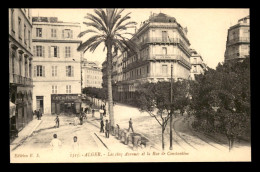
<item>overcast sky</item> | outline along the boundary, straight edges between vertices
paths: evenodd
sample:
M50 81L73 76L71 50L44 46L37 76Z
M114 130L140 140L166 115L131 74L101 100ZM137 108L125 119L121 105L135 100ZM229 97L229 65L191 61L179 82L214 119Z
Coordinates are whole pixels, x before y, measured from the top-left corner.
M125 9L124 14L131 11L131 20L137 22L137 28L139 28L141 22L147 20L152 12L155 13L159 13L161 12L176 18L177 22L181 24L183 28L186 27L188 28L188 33L187 35L193 49L197 50L197 52L201 54L205 63L211 68L215 68L219 62L223 62L226 43L227 33L228 28L232 25L236 24L239 19L249 15L249 9L239 9L235 8L229 9L228 8L222 9L205 9L191 8L187 9L181 8L165 8L161 9L153 8L146 8L144 9ZM93 9L32 9L32 16L52 17L58 17L58 20L66 22L77 22L81 23L81 31L85 30L86 28L82 22L85 21L84 16L88 13L93 13ZM98 61L101 63L105 60L106 54L103 50L103 46L101 46L93 53L86 52L84 56L87 59L91 61ZM83 41L87 39L87 37L83 37Z

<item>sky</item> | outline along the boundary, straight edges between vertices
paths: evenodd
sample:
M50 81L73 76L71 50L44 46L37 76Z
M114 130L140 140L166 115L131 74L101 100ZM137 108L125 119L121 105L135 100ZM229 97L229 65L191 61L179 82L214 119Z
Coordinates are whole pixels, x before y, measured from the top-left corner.
M249 9L245 8L240 9L236 8L216 8L218 9L210 8L205 8L201 9L197 8L164 8L160 9L156 8L126 8L123 14L130 12L131 20L137 22L137 28L139 28L141 23L142 22L148 19L151 13L163 13L176 18L177 21L183 28L187 26L188 30L187 36L191 44L190 48L195 49L202 57L204 61L209 67L214 68L218 65L218 63L224 61L224 55L226 47L227 32L229 27L236 24L239 19L249 15L250 11ZM86 30L86 26L82 23L87 20L84 18L87 13L94 13L94 9L72 9L66 8L54 9L42 8L40 9L32 9L32 16L51 17L58 17L58 21L71 22L77 22L81 24L81 31ZM106 54L103 50L104 46L101 44L94 53L86 52L83 57L90 61L97 61L101 64L105 60ZM89 35L82 37L82 41L86 41ZM133 29L129 31L133 33Z

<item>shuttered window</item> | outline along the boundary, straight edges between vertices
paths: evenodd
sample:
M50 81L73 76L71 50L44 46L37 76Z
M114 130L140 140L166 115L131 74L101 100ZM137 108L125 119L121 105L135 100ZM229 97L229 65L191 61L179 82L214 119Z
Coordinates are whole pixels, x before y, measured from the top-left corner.
M75 76L74 75L74 67L72 66L66 66L66 76L71 77Z

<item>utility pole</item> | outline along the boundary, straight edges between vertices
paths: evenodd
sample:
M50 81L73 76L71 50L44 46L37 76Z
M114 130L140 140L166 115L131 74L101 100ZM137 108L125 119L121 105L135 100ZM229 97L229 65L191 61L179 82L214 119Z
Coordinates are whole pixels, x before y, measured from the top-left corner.
M170 148L168 149L172 150L172 112L173 114L172 109L174 108L171 108L170 113ZM173 102L173 97L172 99L173 93L173 87L172 89L173 85L173 65L171 62L171 96L170 94L171 98L170 96L171 100L170 98L171 104L172 107L173 103L172 105Z

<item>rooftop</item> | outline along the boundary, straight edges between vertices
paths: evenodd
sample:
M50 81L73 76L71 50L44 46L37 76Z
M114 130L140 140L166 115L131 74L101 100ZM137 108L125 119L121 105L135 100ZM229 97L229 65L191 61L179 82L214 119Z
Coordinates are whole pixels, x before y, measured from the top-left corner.
M37 16L39 17L32 17L32 22L38 22L53 23L62 23L66 24L67 23L75 24L79 24L81 23L73 22L66 22L60 21L59 22L58 17L43 17Z

